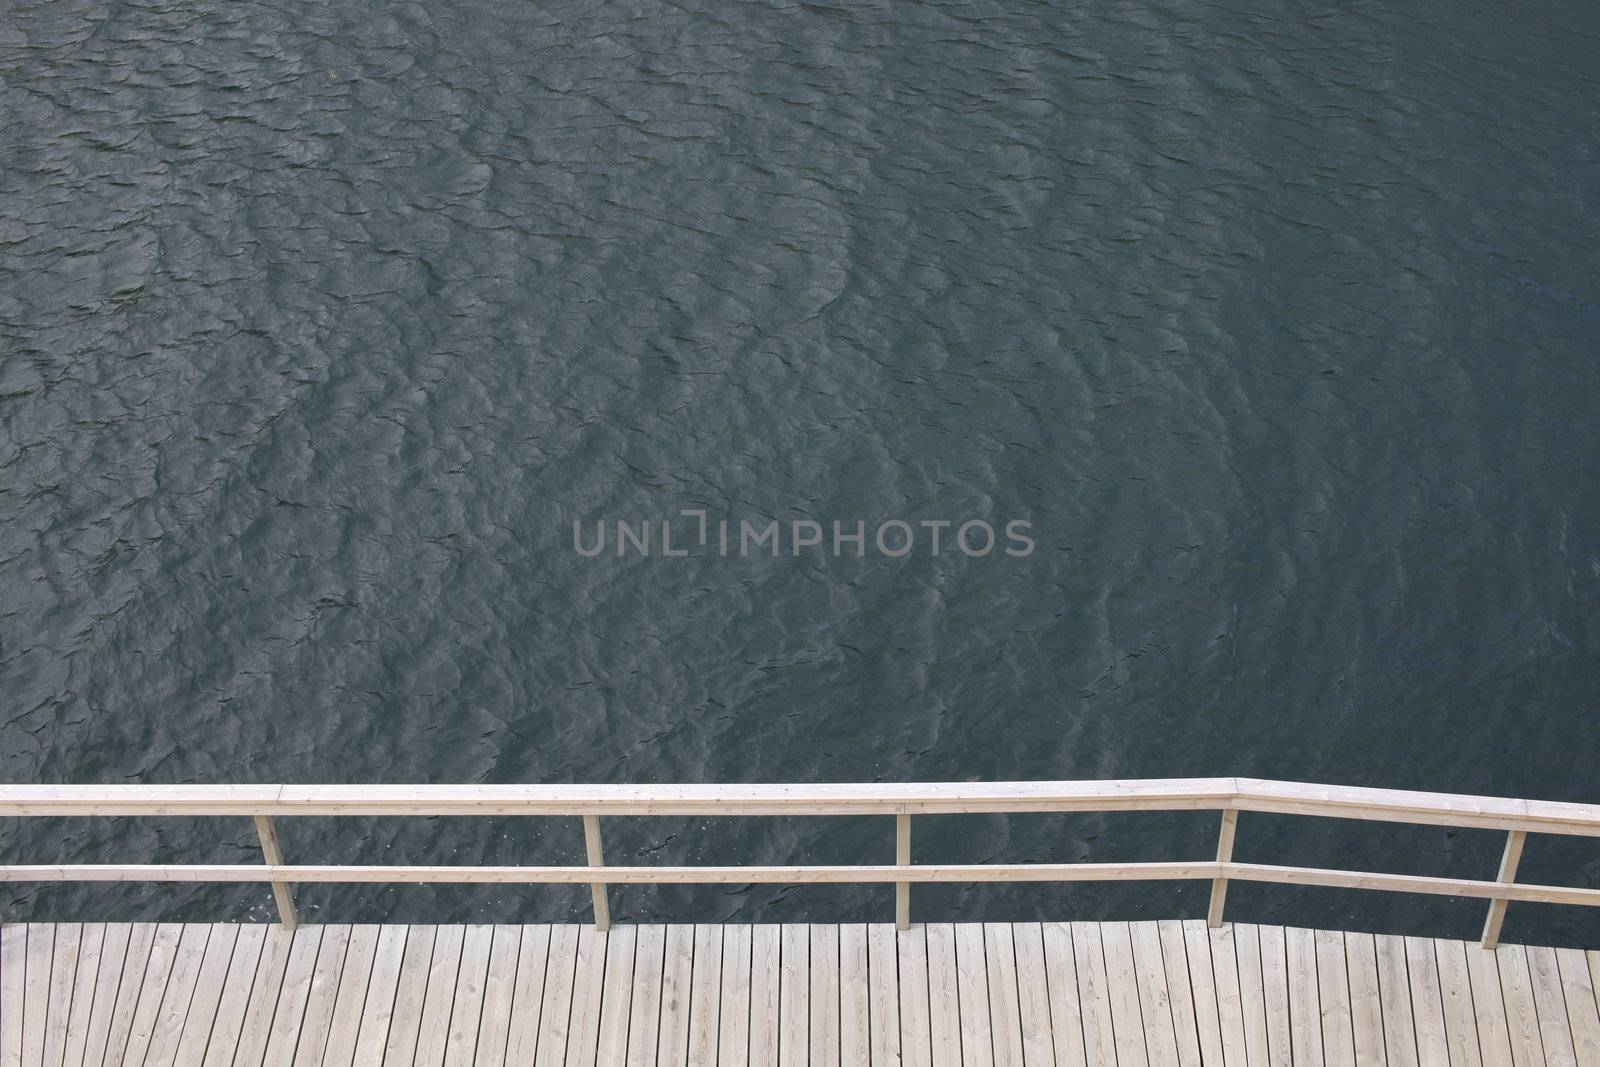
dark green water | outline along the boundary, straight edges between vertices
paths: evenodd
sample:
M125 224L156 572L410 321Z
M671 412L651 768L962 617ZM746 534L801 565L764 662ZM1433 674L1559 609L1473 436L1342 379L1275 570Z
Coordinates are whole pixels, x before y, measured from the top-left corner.
M1600 802L1600 748L1600 364L1600 8L1591 3L1009 2L684 3L19 0L0 9L0 772L17 782L930 780L1231 774ZM1030 521L1033 553L796 554L579 555L572 523L677 519L685 508L748 522ZM581 855L572 820L302 820L281 826L291 858L313 862L567 862ZM918 823L919 860L1168 859L1208 853L1215 817L945 818ZM609 827L613 861L878 861L892 855L886 820L622 820ZM1240 858L1488 877L1500 847L1495 835L1244 817ZM7 862L253 859L247 821L100 820L0 827ZM1204 886L919 890L921 917L1199 915ZM1464 935L1481 919L1480 904L1240 886L1237 918ZM316 918L564 918L584 914L582 891L322 889L301 893ZM619 918L885 918L886 890L619 890ZM0 908L11 917L265 917L263 890L5 887ZM1535 840L1523 868L1529 880L1600 886L1600 846ZM1600 922L1569 909L1515 906L1507 938L1600 943Z

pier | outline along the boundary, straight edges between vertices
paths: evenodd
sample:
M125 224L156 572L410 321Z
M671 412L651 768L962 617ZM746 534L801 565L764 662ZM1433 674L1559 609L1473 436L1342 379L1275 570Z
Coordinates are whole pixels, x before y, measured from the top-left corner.
M1152 781L720 786L0 786L0 817L174 815L253 819L263 850L262 864L0 865L0 881L259 882L272 890L279 924L9 922L0 928L0 1067L143 1065L739 1064L908 1065L1600 1064L1600 952L1498 944L1507 905L1520 901L1596 906L1600 890L1519 883L1515 877L1526 834L1600 836L1600 806L1225 778ZM1219 823L1214 859L1146 863L931 865L913 862L913 821L925 814L1214 810ZM584 866L502 867L316 865L285 862L273 820L296 816L518 815L582 819L587 847ZM606 864L602 820L665 815L882 817L892 864L845 866L634 867ZM1506 835L1499 871L1477 880L1235 862L1233 846L1249 811L1496 830ZM581 925L301 925L292 889L306 882L574 883L591 887L594 922ZM929 882L1184 880L1210 883L1207 917L1156 922L915 922L912 887ZM606 886L645 883L894 883L894 921L880 924L740 925L611 925ZM1237 880L1477 898L1486 906L1482 936L1474 942L1227 922L1227 886Z

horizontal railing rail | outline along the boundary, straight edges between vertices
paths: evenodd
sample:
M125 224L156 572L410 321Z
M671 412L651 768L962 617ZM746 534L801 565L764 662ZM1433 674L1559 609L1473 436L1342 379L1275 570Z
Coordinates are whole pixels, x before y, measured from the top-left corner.
M1455 896L1490 900L1481 944L1494 948L1510 900L1600 907L1600 890L1519 883L1514 879L1527 833L1600 836L1600 805L1229 778L1052 782L795 785L124 785L90 786L0 785L0 816L233 816L254 818L263 852L264 864L96 864L0 866L0 881L270 882L283 923L297 924L290 887L297 883L409 883L590 884L596 925L609 926L608 884L894 883L897 926L909 925L909 885L944 882L1052 882L1208 880L1213 884L1207 921L1221 925L1230 880ZM1216 860L1119 863L937 865L911 862L911 817L920 814L1220 811ZM577 816L584 822L587 866L423 866L293 865L284 863L273 820L280 816ZM850 815L895 816L895 863L886 865L614 866L603 861L601 816L686 816ZM1507 834L1499 870L1492 881L1234 862L1232 854L1241 811L1496 830Z

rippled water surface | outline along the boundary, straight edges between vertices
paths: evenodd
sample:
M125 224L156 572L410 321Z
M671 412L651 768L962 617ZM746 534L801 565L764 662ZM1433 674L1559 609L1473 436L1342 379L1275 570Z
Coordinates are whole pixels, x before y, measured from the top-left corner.
M1230 774L1599 801L1600 734L1600 366L1600 8L1591 3L1018 2L18 0L0 9L0 772L9 781L818 781ZM737 521L1030 520L1032 555L884 554L585 558L572 549L573 521L670 519L686 508ZM918 823L918 859L1029 861L1204 856L1215 816L935 818ZM308 861L562 863L581 855L573 820L298 820L281 826L290 858ZM615 861L873 862L891 857L889 820L616 820L607 843ZM1496 836L1245 816L1240 858L1490 877ZM6 861L253 859L247 820L30 822L0 831ZM1204 886L919 889L923 917L1198 915ZM581 890L320 889L300 894L319 918L566 918L585 913ZM618 890L622 918L884 918L884 889ZM1239 918L1465 934L1481 906L1380 895L1237 887ZM270 904L257 889L11 888L0 911L58 917L264 917ZM1533 880L1600 886L1600 847L1535 841L1523 870ZM1600 924L1566 910L1515 907L1507 937L1600 943Z

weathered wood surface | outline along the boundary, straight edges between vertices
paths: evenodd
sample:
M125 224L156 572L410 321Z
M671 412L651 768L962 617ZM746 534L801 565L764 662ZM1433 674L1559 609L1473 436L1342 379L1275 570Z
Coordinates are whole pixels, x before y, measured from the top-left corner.
M1599 953L1506 945L1493 952L1465 942L1235 924L1211 931L1201 921L1153 923L1020 923L841 926L619 926L608 932L572 926L307 926L296 930L223 924L7 924L0 927L0 1067L162 1067L169 1064L444 1067L448 1065L801 1064L1038 1067L1300 1064L1600 1064Z
M293 886L298 883L546 884L585 882L591 886L595 931L605 933L609 925L609 884L896 883L895 926L902 933L909 925L912 884L963 882L1211 881L1208 925L1221 926L1229 882L1240 881L1474 898L1490 901L1480 944L1493 949L1510 901L1600 907L1600 888L1512 883L1527 832L1600 836L1600 805L1231 778L961 783L602 785L0 785L0 816L251 816L260 835L263 864L0 864L0 884L51 881L270 882L283 926L294 928ZM911 863L911 817L925 814L1214 810L1222 814L1215 861L936 865ZM458 866L285 864L272 820L279 815L358 816L581 816L587 866ZM600 816L894 815L894 865L606 866L601 837ZM1231 857L1241 811L1505 830L1506 850L1495 881L1235 862ZM1294 942L1297 961L1308 953L1307 945ZM1157 1027L1153 1039L1164 1049L1164 1031Z
M785 884L902 883L1001 882L1046 882L1230 880L1487 899L1494 902L1513 901L1600 906L1600 889L1335 870L1248 863L1199 861L1106 863L849 866L697 866L533 867L309 865L255 864L118 865L108 864L48 865L0 865L0 882L83 881L130 882L245 882L278 883L543 884L592 883L599 871L607 884ZM594 889L597 925L603 927L607 917L603 888Z
M1184 810L1228 807L1237 795L1237 778L1059 782L796 784L677 784L649 785L572 784L348 785L211 784L179 785L0 785L0 815L213 815L422 816L445 815L817 815L1097 810ZM1520 806L1523 801L1494 801Z
M1228 810L1267 812L1600 837L1600 805L1225 777L1217 778L1066 781L853 784L515 785L60 785L0 784L0 816L147 815L353 816L616 815L837 815L1150 810Z

